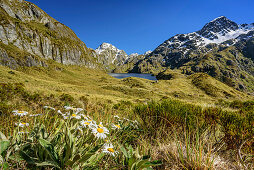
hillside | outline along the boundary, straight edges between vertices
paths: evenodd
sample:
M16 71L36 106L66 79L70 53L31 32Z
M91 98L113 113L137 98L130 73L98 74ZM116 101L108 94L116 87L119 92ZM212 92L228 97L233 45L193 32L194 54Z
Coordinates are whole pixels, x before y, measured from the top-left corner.
M135 63L134 67L128 72L151 73L157 74L160 72L168 68L173 69L179 69L183 73L188 75L199 72L207 73L218 80L221 81L238 90L248 92L253 94L254 88L254 83L253 78L254 74L253 70L254 66L253 58L254 50L253 52L254 24L238 24L223 16L222 16L208 23L200 30L196 32L185 34L179 34L172 37L160 45L149 55ZM122 68L126 68L126 66L121 66Z
M254 87L254 69L253 65L254 55L253 24L239 25L221 16L207 24L199 31L193 33L177 35L166 41L153 51L149 51L143 54L134 53L129 55L124 51L108 43L103 43L95 50L86 47L85 43L80 40L71 29L52 18L34 4L23 0L0 0L0 169L86 169L113 169L130 170L173 169L196 169L200 170L215 169L253 169L254 139L254 99L253 95ZM110 72L122 72L155 73L157 80L151 80L133 77L117 79L106 73Z

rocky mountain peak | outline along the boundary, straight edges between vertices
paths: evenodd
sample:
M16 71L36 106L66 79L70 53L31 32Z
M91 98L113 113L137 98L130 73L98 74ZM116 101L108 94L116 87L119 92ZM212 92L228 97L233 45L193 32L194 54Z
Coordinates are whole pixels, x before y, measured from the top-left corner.
M230 20L224 16L220 16L222 17L219 17L206 24L201 30L196 33L200 34L202 36L211 40L218 39L218 34L222 35L223 36L227 34L228 32L237 30L239 28L237 23L234 22Z
M103 42L105 43L102 43L96 50L95 49L96 53L100 54L105 51L110 50L114 51L118 53L119 52L123 50L120 50L111 44L107 43Z
M148 55L149 55L153 52L150 50L148 52L147 50L144 54L145 56Z
M122 51L113 45L109 43L105 43L104 41L95 51L101 61L104 65L119 65L123 64L128 57L128 56L123 49Z

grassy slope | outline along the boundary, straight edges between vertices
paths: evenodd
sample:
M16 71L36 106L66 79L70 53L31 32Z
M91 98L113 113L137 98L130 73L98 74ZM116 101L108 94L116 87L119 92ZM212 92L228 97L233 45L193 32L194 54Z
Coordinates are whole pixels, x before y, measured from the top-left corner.
M148 80L136 78L129 78L120 80L112 77L101 71L75 66L64 66L53 61L48 68L37 67L23 68L13 71L14 74L8 73L12 70L6 67L0 66L0 81L5 83L9 82L13 83L14 82L24 83L27 90L40 93L60 95L63 93L67 93L71 95L75 98L78 98L82 96L88 97L90 99L109 101L115 103L122 100L137 101L158 100L162 98L169 98L173 97L187 101L197 103L214 103L217 99L225 97L221 94L216 96L210 95L205 89L210 83L222 92L226 91L226 92L231 94L229 99L248 99L249 97L243 93L241 93L210 77L209 76L204 80L199 80L200 86L192 82L195 76L187 78L183 76L180 76L171 80L160 80L158 83Z
M64 66L53 61L48 61L49 68L36 67L22 68L18 70L12 70L6 67L0 66L0 84L4 94L0 95L0 99L3 101L0 105L0 113L1 117L0 126L0 131L8 135L14 133L15 128L14 123L20 121L10 112L15 109L22 109L34 114L43 112L42 106L49 105L54 107L58 110L68 102L68 97L63 101L62 93L69 94L75 98L75 102L69 102L71 105L85 108L88 114L93 117L95 121L102 122L106 125L110 125L116 114L122 117L140 121L140 131L124 131L124 133L111 136L116 147L119 144L133 144L141 151L143 155L151 154L152 160L160 159L164 161L161 169L171 169L174 167L180 169L189 169L204 169L207 164L211 164L211 158L220 159L219 163L211 165L214 169L229 169L229 167L238 167L239 163L234 156L232 159L229 155L236 155L235 150L228 150L225 146L221 152L210 152L209 147L218 143L215 136L222 138L224 133L230 136L224 140L228 143L236 143L231 141L236 139L241 140L242 132L251 128L250 123L245 123L250 116L248 110L246 113L241 111L237 108L232 112L222 111L218 108L208 107L204 108L178 101L164 100L156 102L147 102L147 100L159 100L163 98L177 98L185 101L206 106L206 104L213 104L219 99L225 99L225 93L229 100L241 99L242 100L250 100L246 94L237 91L209 76L205 74L197 74L187 77L180 75L176 76L171 80L160 80L157 84L153 81L136 78L128 78L120 80L111 77L104 72L76 66ZM60 121L59 114L53 113L48 117L47 113L39 119L46 127L47 131L51 132L60 128L54 122ZM123 163L114 161L105 157L101 167L113 167ZM5 83L13 83L20 82L24 84L26 89L18 88L3 88ZM195 136L195 130L199 125L196 124L196 118L200 122L200 132L204 126L205 130L200 138ZM185 154L185 150L178 146L183 145L191 149L186 152L192 152L193 147L195 150L190 157L180 156L181 153ZM23 117L22 121L32 124L26 129L31 131L35 120L31 117ZM83 95L89 102L84 105L80 103ZM192 132L186 132L185 125L195 128ZM141 104L133 105L132 102L144 102L149 104ZM214 121L220 120L215 130ZM206 133L211 134L212 131L214 126L214 136L206 135ZM19 166L27 167L24 161ZM253 135L251 131L244 136ZM252 146L251 140L246 147ZM221 107L227 107L226 101ZM122 158L121 151L118 158ZM222 123L224 128L220 128ZM192 140L190 145L188 140ZM50 94L54 94L52 98ZM188 120L188 124L184 123ZM229 138L232 136L236 138Z

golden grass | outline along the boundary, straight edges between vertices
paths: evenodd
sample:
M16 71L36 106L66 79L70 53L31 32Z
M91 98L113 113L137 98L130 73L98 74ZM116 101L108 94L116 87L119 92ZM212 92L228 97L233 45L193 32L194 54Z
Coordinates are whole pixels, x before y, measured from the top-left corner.
M39 67L21 68L17 70L12 70L4 66L0 66L0 82L6 83L8 82L12 83L19 82L23 83L28 91L46 94L53 94L57 96L66 93L71 95L75 98L80 98L82 95L90 99L88 100L96 100L109 101L113 103L116 103L122 100L132 101L133 102L140 101L145 102L151 100L159 100L163 98L175 98L193 103L202 104L212 104L217 101L218 98L223 99L223 95L216 97L209 95L201 88L199 88L192 83L193 78L187 78L183 76L180 76L171 80L161 80L156 83L156 82L149 80L138 78L117 79L110 76L104 72L99 70L95 70L78 66L66 66L53 62L46 68ZM206 84L210 83L221 91L225 91L232 94L228 100L239 99L244 100L251 99L246 94L239 92L228 86L208 76L210 78L206 80Z

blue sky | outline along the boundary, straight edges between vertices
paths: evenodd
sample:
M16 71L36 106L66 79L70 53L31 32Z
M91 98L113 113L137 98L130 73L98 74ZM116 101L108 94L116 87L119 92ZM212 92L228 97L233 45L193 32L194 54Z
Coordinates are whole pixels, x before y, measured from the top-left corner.
M110 43L116 46L117 48L125 50L128 54L137 52L137 53L141 54L149 50L153 50L163 42L176 34L187 33L196 31L200 29L208 22L218 17L223 15L238 23L254 23L254 0L166 0L27 0L34 3L41 8L51 16L57 20L71 28L77 35L87 46L94 49L98 47L101 43L106 42Z

